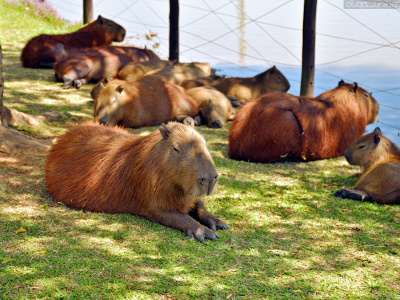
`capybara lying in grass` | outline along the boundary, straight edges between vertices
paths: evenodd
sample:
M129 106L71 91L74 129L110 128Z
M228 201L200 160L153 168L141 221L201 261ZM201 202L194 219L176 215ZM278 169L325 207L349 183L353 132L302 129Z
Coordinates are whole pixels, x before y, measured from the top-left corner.
M215 89L211 87L203 86L192 88L187 90L186 93L193 98L196 102L199 108L200 112L200 123L198 120L197 125L204 123L209 127L216 128L222 128L225 124L235 112L233 108L230 100L222 93Z
M147 75L156 75L160 76L164 78L168 81L175 84L179 84L183 81L189 79L194 79L202 77L211 76L211 68L208 63L192 62L190 63L175 63L160 70L156 70L148 73Z
M116 79L112 80L102 87L97 97L94 101L94 119L102 123L116 125L116 124L127 127L137 127L157 125L176 120L183 121L187 116L192 118L198 114L198 107L193 99L187 95L185 91L182 87L168 82L164 79L158 76L146 76L138 80L127 81Z
M109 45L114 41L119 42L123 41L126 33L124 28L118 24L110 20L104 18L99 15L97 20L74 32L66 34L52 35L42 34L31 39L24 47L21 54L21 61L24 68L53 68L54 63L60 60L66 56L66 52L73 49L93 47Z
M230 95L235 97L240 100L247 101L269 92L286 92L290 89L290 84L284 75L274 66L273 67L253 77L243 77L245 78L235 77L221 78L211 83L211 86L219 90L226 95Z
M149 60L151 61L135 62L129 63L122 68L118 73L117 78L125 80L130 80L139 79L145 76L148 72L156 70L161 70L161 69L171 65L171 62L166 60Z
M56 79L64 82L63 88L69 88L72 86L79 88L83 85L90 82L96 83L104 78L111 76L114 78L117 76L119 70L127 64L131 62L154 60L159 60L158 56L150 50L133 47L104 46L100 47L73 50L68 52L67 56L55 64L54 67Z
M379 106L375 99L363 89L354 84L347 84L339 81L339 86L334 89L325 92L314 98L300 96L300 97L284 93L270 93L245 103L238 111L233 121L229 136L229 155L232 159L266 163L287 160L303 160L308 161L341 156L349 146L364 134L366 125L375 122L379 110Z
M160 129L147 136L135 136L118 127L108 127L94 124L76 127L59 138L48 154L46 165L46 182L49 193L56 200L74 208L97 212L134 214L142 216L152 221L180 230L202 242L206 238L215 240L218 236L213 230L230 228L207 211L201 199L213 192L218 180L218 175L204 139L192 127L174 122L160 125Z
M337 197L348 198L363 201L371 201L383 204L400 204L400 149L388 139L381 134L381 130L377 127L373 132L362 137L350 146L345 152L345 156L348 162L352 165L359 165L364 169L360 178L353 189L347 188L336 191L334 195Z

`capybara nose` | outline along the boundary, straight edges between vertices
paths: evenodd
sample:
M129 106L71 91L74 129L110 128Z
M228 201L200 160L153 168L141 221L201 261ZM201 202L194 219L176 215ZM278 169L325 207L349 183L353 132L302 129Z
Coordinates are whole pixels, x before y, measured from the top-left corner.
M216 121L212 121L211 126L213 128L222 128L223 126L221 121L219 120L214 120Z
M105 125L107 125L107 118L105 117L103 117L99 120L100 124Z

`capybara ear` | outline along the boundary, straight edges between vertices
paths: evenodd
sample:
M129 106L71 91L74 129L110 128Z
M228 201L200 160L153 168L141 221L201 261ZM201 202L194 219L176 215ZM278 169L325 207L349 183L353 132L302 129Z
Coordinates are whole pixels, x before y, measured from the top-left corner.
M119 85L116 89L117 92L122 93L122 92L124 88L122 85Z
M163 137L163 139L167 139L171 133L172 132L169 126L163 123L163 125L162 123L159 129L161 133L161 134Z
M382 133L380 128L378 127L376 127L373 132L376 133Z
M350 91L352 92L356 92L358 87L358 86L357 82L354 82L349 88Z
M374 142L376 145L380 142L381 138L380 138L379 134L375 133L377 134L374 134L373 139L374 137Z
M276 70L276 66L275 65L269 69L269 73L271 73L271 74L275 72Z
M342 78L338 83L338 87L339 87L345 84L344 80Z
M101 15L99 15L97 21L99 24L103 24L103 19Z

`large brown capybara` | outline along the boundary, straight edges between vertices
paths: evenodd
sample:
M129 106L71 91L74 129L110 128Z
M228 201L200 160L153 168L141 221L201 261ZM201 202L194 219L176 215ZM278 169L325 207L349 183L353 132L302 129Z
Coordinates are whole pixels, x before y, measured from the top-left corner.
M376 202L382 204L400 204L400 149L382 134L378 126L373 132L362 137L350 146L345 152L345 156L348 162L352 165L359 165L364 169L360 178L353 189L347 188L336 191L334 195L337 197L348 198L356 200Z
M290 84L284 75L274 66L273 67L253 77L235 77L221 78L213 82L211 86L219 90L226 95L230 95L235 97L239 100L248 101L266 93L273 92L286 92L290 89Z
M117 125L134 128L138 127L158 125L170 121L183 121L188 117L194 118L197 115L199 110L194 100L188 96L183 88L177 85L168 82L164 79L158 76L146 76L138 80L125 81L119 79L115 79L109 82L102 88L94 102L94 119L104 124Z
M164 78L168 81L175 84L179 84L183 81L189 79L194 79L202 77L211 76L211 69L210 64L206 63L194 62L189 63L175 63L160 70L157 70L147 73L147 75L156 75L160 76Z
M291 95L284 93L269 93L245 103L235 116L229 135L229 155L232 159L266 163L288 160L301 160L308 161L335 157L343 155L344 151L365 132L366 125L375 122L379 110L379 106L375 99L363 89L354 84L347 84L341 81L336 88L325 92L315 98Z
M93 82L95 83L109 76L116 77L120 69L130 62L154 60L159 60L159 58L153 51L146 49L141 49L134 47L104 46L100 47L96 47L83 49L78 49L68 52L67 56L55 64L54 67L56 79L64 82L63 88L69 88L72 86L79 88L86 83Z
M201 123L205 123L208 127L217 128L222 128L235 112L232 105L230 100L222 93L215 89L211 87L203 86L187 89L186 93L193 98L196 102L199 108L200 114L200 122L197 122L197 125L201 125Z
M31 39L24 47L21 54L21 61L24 68L53 68L54 63L60 60L66 56L66 52L73 49L93 47L109 45L114 41L119 42L123 42L126 32L124 28L118 24L99 15L97 20L74 32L66 34L52 35L42 34Z
M136 80L141 78L145 76L148 72L156 70L161 70L161 69L171 65L171 62L166 60L149 60L151 61L135 62L129 63L122 68L118 73L117 78L125 80Z
M220 76L215 74L211 74L210 76L202 77L194 79L188 79L184 80L179 84L186 90L197 87L204 86L209 86L215 81L223 77Z
M46 182L49 193L57 201L74 208L97 212L116 213L126 213L142 216L152 221L180 230L202 242L206 238L215 240L218 236L213 230L230 228L207 211L201 199L214 191L218 178L214 163L203 138L193 127L174 122L161 125L159 130L147 136L135 136L118 127L108 127L96 124L80 126L68 131L52 147L48 155L46 165Z

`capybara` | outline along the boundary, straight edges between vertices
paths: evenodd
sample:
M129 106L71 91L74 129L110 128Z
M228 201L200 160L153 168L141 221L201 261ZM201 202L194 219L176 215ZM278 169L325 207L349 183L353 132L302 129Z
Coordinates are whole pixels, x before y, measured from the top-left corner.
M117 78L125 80L130 80L139 79L145 76L148 72L156 70L160 70L163 68L171 65L171 62L166 60L152 60L148 61L138 62L133 62L129 63L122 68L118 73Z
M92 99L96 99L101 91L105 86L106 84L114 79L112 76L109 76L102 79L98 82L91 88L90 93Z
M340 156L355 141L364 134L366 125L375 122L379 109L379 105L371 95L355 83L350 85L341 81L335 89L329 90L314 98L293 95L284 93L269 93L247 102L238 111L233 121L229 136L229 156L233 159L265 163L286 160L302 160L306 161L322 159Z
M158 125L169 121L184 120L187 116L192 118L198 114L198 107L193 99L187 95L185 91L182 87L168 82L164 79L158 76L146 76L138 80L125 81L119 79L115 79L107 83L99 93L97 98L94 101L94 119L105 124L115 125L117 124L126 127L137 127Z
M186 93L193 98L196 102L199 108L201 118L197 125L200 125L204 122L208 127L217 128L222 128L225 124L235 112L233 108L230 100L222 93L215 89L211 87L203 86L187 89Z
M184 89L188 90L188 89L197 87L202 86L208 86L212 84L212 82L216 81L217 79L224 78L220 76L215 74L211 74L210 76L202 77L195 79L191 79L183 80L180 84Z
M345 156L348 162L352 165L359 165L364 169L360 178L353 189L347 188L336 191L334 195L337 197L348 198L356 200L376 202L382 204L400 204L400 149L382 134L378 126L373 132L362 137L350 146L345 152Z
M99 15L97 20L72 33L56 35L52 35L42 34L31 39L24 47L21 54L21 61L24 68L53 68L54 63L60 60L66 56L66 52L73 49L93 47L109 45L114 41L119 42L123 42L126 32L124 28L118 24Z
M83 49L78 49L69 51L66 57L56 63L54 67L56 79L64 82L63 88L69 88L72 86L79 88L86 83L93 82L95 83L109 76L115 78L122 67L131 62L139 61L158 60L160 59L153 51L146 49L141 49L134 47L102 46Z
M180 230L202 242L206 238L215 240L218 236L213 230L230 228L207 211L201 199L214 191L218 178L214 163L203 138L193 127L170 121L167 125L162 124L158 130L146 136L135 136L120 128L93 124L79 126L60 137L48 154L46 165L46 182L49 193L55 200L74 208L97 212L116 213L125 213L142 216L152 221Z
M175 63L160 70L157 70L147 73L147 75L156 75L160 76L164 78L168 81L175 84L179 84L183 81L189 79L194 79L202 77L211 76L211 68L208 63L192 62L190 63Z
M235 77L221 78L213 82L211 86L219 90L226 95L231 95L240 100L247 101L269 92L286 92L290 89L290 84L284 75L274 66L273 67L253 77Z

